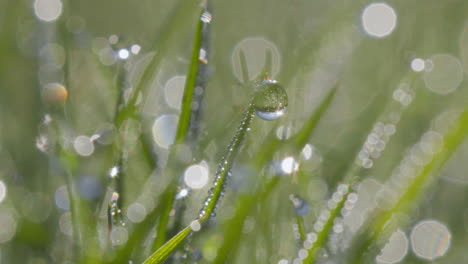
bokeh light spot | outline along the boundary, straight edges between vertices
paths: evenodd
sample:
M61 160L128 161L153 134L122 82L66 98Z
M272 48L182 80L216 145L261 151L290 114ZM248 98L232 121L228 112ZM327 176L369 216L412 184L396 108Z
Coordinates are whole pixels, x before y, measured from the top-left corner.
M397 263L401 261L407 255L409 246L409 242L404 232L400 230L398 230L392 234L388 242L382 250L380 255L376 258L379 263Z
M423 59L419 58L416 58L411 61L411 69L416 72L420 72L424 70L425 68L425 62Z
M392 7L385 3L373 3L367 6L366 6L362 14L361 20L363 28L367 34L373 37L382 38L387 36L391 34L396 27L397 19L397 15Z
M164 91L165 99L166 103L172 108L180 110L183 93L185 84L186 77L181 75L176 75L169 79L166 83L164 87Z
M177 127L178 120L178 116L170 114L166 114L158 117L155 121L152 128L153 139L158 146L162 148L167 149L174 141L175 134Z
M415 254L420 257L425 259L432 260L442 256L446 253L450 246L451 240L451 234L447 227L443 224L437 221L433 220L426 220L418 223L413 229L410 236L411 238L412 249Z
M1 225L0 232L0 243L4 243L9 241L12 239L16 232L17 223L15 219L9 210L1 210L0 213L0 227Z
M428 89L435 93L440 94L447 94L455 91L460 85L463 79L463 71L461 63L458 58L447 54L438 54L433 56L429 59L430 67L425 71L423 76L425 85Z
M208 168L206 166L199 164L195 164L190 166L185 170L184 175L184 181L187 186L194 189L200 189L204 187L208 182L209 176Z
M73 143L74 148L78 155L79 154L81 156L90 156L94 151L94 145L90 138L86 136L80 136L76 137Z
M60 16L62 12L62 8L63 6L61 1L59 0L35 0L34 3L34 12L38 19L39 19L46 22L51 22L57 20Z
M275 76L280 72L281 58L279 51L275 44L261 37L249 37L239 42L235 47L231 58L235 76L241 81L246 80L252 80L258 77L266 67L267 60L271 60L271 76ZM249 76L243 76L243 70L241 66L244 58L247 66L246 73Z

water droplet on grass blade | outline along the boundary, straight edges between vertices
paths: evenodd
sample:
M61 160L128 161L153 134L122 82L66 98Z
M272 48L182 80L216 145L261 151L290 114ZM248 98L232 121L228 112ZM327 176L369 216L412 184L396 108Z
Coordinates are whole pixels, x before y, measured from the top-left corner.
M210 12L206 11L204 11L201 16L200 19L205 23L210 23L212 19L212 16Z
M264 80L258 89L253 100L254 109L256 114L261 118L268 121L275 120L284 115L287 109L288 104L288 100L287 95L283 87L273 80Z

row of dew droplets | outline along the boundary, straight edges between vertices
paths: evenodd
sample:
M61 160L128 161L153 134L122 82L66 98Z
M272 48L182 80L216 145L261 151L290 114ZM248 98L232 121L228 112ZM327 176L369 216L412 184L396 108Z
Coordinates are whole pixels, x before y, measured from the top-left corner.
M122 211L119 206L119 195L117 192L113 192L108 205L108 229L109 239L114 246L125 244L128 238L128 234L125 225L126 225L123 216Z
M225 179L226 175L230 176L230 169L235 156L242 145L247 132L249 131L254 112L259 117L264 120L269 121L275 120L283 116L286 111L288 103L287 95L284 89L277 81L266 78L258 86L253 98L235 135L229 146L226 154L219 165L213 184L213 186L208 192L208 196L205 201L199 215L199 219L203 220L207 216L215 216L214 210L215 211L220 197L224 195Z

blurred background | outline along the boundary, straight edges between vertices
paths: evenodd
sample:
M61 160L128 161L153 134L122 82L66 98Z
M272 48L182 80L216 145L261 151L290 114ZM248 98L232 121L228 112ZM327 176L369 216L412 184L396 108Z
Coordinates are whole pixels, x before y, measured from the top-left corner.
M271 64L271 77L281 83L288 95L289 103L286 116L274 121L254 120L250 133L232 171L232 177L214 223L191 240L192 256L188 263L217 263L218 249L227 243L225 236L241 195L261 195L265 177L281 173L281 182L257 207L249 211L240 231L240 244L227 253L227 263L299 263L296 215L303 217L306 231L316 230L323 208L342 182L352 181L354 208L337 219L328 239L319 250L318 263L348 263L353 239L375 208L387 208L421 166L442 148L442 138L468 104L467 74L468 68L468 2L464 0L364 1L339 0L239 1L214 1L209 6L212 18L205 45L206 80L198 92L203 97L191 108L198 113L195 146L181 150L185 166L180 175L176 208L171 214L171 225L183 227L196 217L214 177L217 166L235 132L254 90L245 80L254 80L260 76L268 59ZM139 263L149 256L153 230L128 260L115 259L112 252L125 245L134 230L161 201L158 196L170 181L165 174L169 150L175 136L186 75L190 64L193 38L201 7L198 1L142 0L138 1L0 0L0 263L130 263L129 259ZM465 139L441 169L432 175L423 194L413 203L413 209L398 216L404 223L378 246L376 253L366 258L367 263L468 263L468 163L468 143ZM254 174L250 163L270 135L281 141L294 136L328 93L335 86L338 92L300 154L292 157L287 149L275 152L271 167L281 172ZM121 191L118 204L122 221L110 233L107 214L116 188ZM129 102L135 103L135 116L116 121L117 113ZM298 194L305 204L304 211L295 211L290 198ZM115 179L122 171L126 171L117 184ZM141 90L140 79L149 79ZM145 72L155 60L158 66ZM181 263L176 257L169 261Z

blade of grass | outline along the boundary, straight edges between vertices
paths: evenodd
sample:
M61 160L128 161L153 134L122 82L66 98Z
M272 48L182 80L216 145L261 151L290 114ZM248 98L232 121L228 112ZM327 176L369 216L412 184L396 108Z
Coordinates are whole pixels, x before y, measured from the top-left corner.
M343 194L342 201L341 199L337 204L335 208L330 208L330 215L323 224L323 227L321 231L317 232L317 240L313 243L312 247L308 249L308 256L304 259L304 263L316 263L316 251L323 247L328 240L329 235L334 222L336 218L340 216L340 213L344 206L346 200L348 196L349 192ZM345 176L343 177L341 186L351 186L355 184L357 180L354 175L360 175L363 169L363 167L356 165L355 158L351 160L343 171L345 172ZM383 111L385 114L390 109L394 110L395 106L394 104L400 104L391 100L386 106ZM414 80L414 75L410 74L402 79L412 83ZM377 120L378 120L383 118L384 114L377 116ZM356 153L355 157L359 156ZM403 110L404 108L407 106L403 106ZM361 149L357 150L360 151Z
M200 212L199 217L196 221L198 221L200 225L207 221L213 214L217 206L219 201L223 194L226 182L226 177L229 175L231 167L239 151L243 144L254 115L254 105L251 103L244 115L242 122L229 146L225 155L220 163L213 183L213 187L210 189L209 194ZM147 264L155 264L160 263L166 259L173 252L179 247L184 240L192 231L190 226L188 226L154 252L144 263Z
M182 243L192 232L191 226L187 226L170 240L161 247L153 254L147 259L142 263L146 264L150 264L161 263L169 257L175 249L177 249Z
M124 120L132 117L136 117L137 113L137 109L136 104L139 94L149 87L153 79L155 71L157 70L162 62L161 57L157 54L164 54L171 46L170 40L172 40L173 35L180 32L181 25L187 25L187 20L191 19L192 15L191 14L199 3L199 1L181 1L179 5L176 8L174 13L170 17L167 24L163 27L163 31L159 34L157 43L154 48L157 52L156 56L153 56L147 67L145 68L141 78L137 82L129 100L127 104L122 109L116 119L116 127L120 126Z
M223 263L227 260L228 256L236 251L240 242L241 233L240 231L245 219L257 205L263 203L278 183L281 177L272 177L262 184L265 188L255 194L246 194L239 197L239 205L236 210L235 216L226 222L223 234L224 242L218 249L214 263ZM272 160L274 154L282 147L293 141L294 151L299 153L311 135L330 104L335 95L338 86L336 85L323 100L300 131L295 135L298 135L285 142L280 141L273 135L265 140L256 157L255 161L257 173Z
M197 77L199 66L200 49L201 47L203 36L202 34L204 25L208 23L203 22L201 18L203 14L207 10L202 10L199 18L197 24L193 41L191 61L186 79L182 101L181 112L179 118L178 126L174 142L174 144L181 144L185 143L186 137L188 130L190 122L191 112L191 105L195 87L197 81Z
M368 223L369 230L366 230L366 234L372 234L362 241L352 262L353 264L363 263L366 251L383 233L392 234L386 230L387 224L396 213L405 213L415 206L420 199L422 193L427 187L427 183L433 181L430 176L434 175L437 171L441 169L444 164L461 144L468 135L468 110L465 110L460 116L457 122L445 136L443 142L444 148L433 156L431 160L422 169L392 208L383 212L373 219L369 225ZM395 225L389 225L389 228L395 227Z
M180 32L181 25L187 25L186 20L192 18L191 14L196 6L198 5L199 1L183 1L175 8L175 12L170 16L170 19L159 35L157 43L154 49L158 51L158 54L164 54L171 46L170 41L175 33ZM115 125L118 129L126 119L137 117L137 108L135 104L140 93L150 85L154 73L159 67L162 61L161 57L156 55L152 57L149 65L145 68L141 78L137 82L136 87L131 96L127 104L121 107L116 116L115 121ZM162 209L160 205L165 203L167 199L170 199L174 196L168 192L167 194L163 194L161 202L152 212L150 212L143 222L138 225L135 230L130 236L128 241L125 246L118 250L116 260L121 261L128 259L136 245L143 240L144 236L148 235L148 231L152 227ZM145 155L148 159L148 148L145 148Z
M174 164L177 163L174 147L180 144L185 144L187 140L187 136L191 118L192 101L195 87L197 80L199 65L200 49L203 38L203 29L209 24L202 20L202 17L207 10L203 9L200 13L197 24L193 41L192 54L191 60L185 84L181 107L181 112L178 123L174 144L171 148L169 156L169 162ZM156 230L157 236L154 241L152 248L153 251L160 247L166 241L167 227L169 220L169 213L173 206L177 188L178 178L174 176L179 174L175 173L172 181L164 192L161 197L162 204L161 213ZM176 164L179 166L169 166L171 167L178 168L183 167Z

